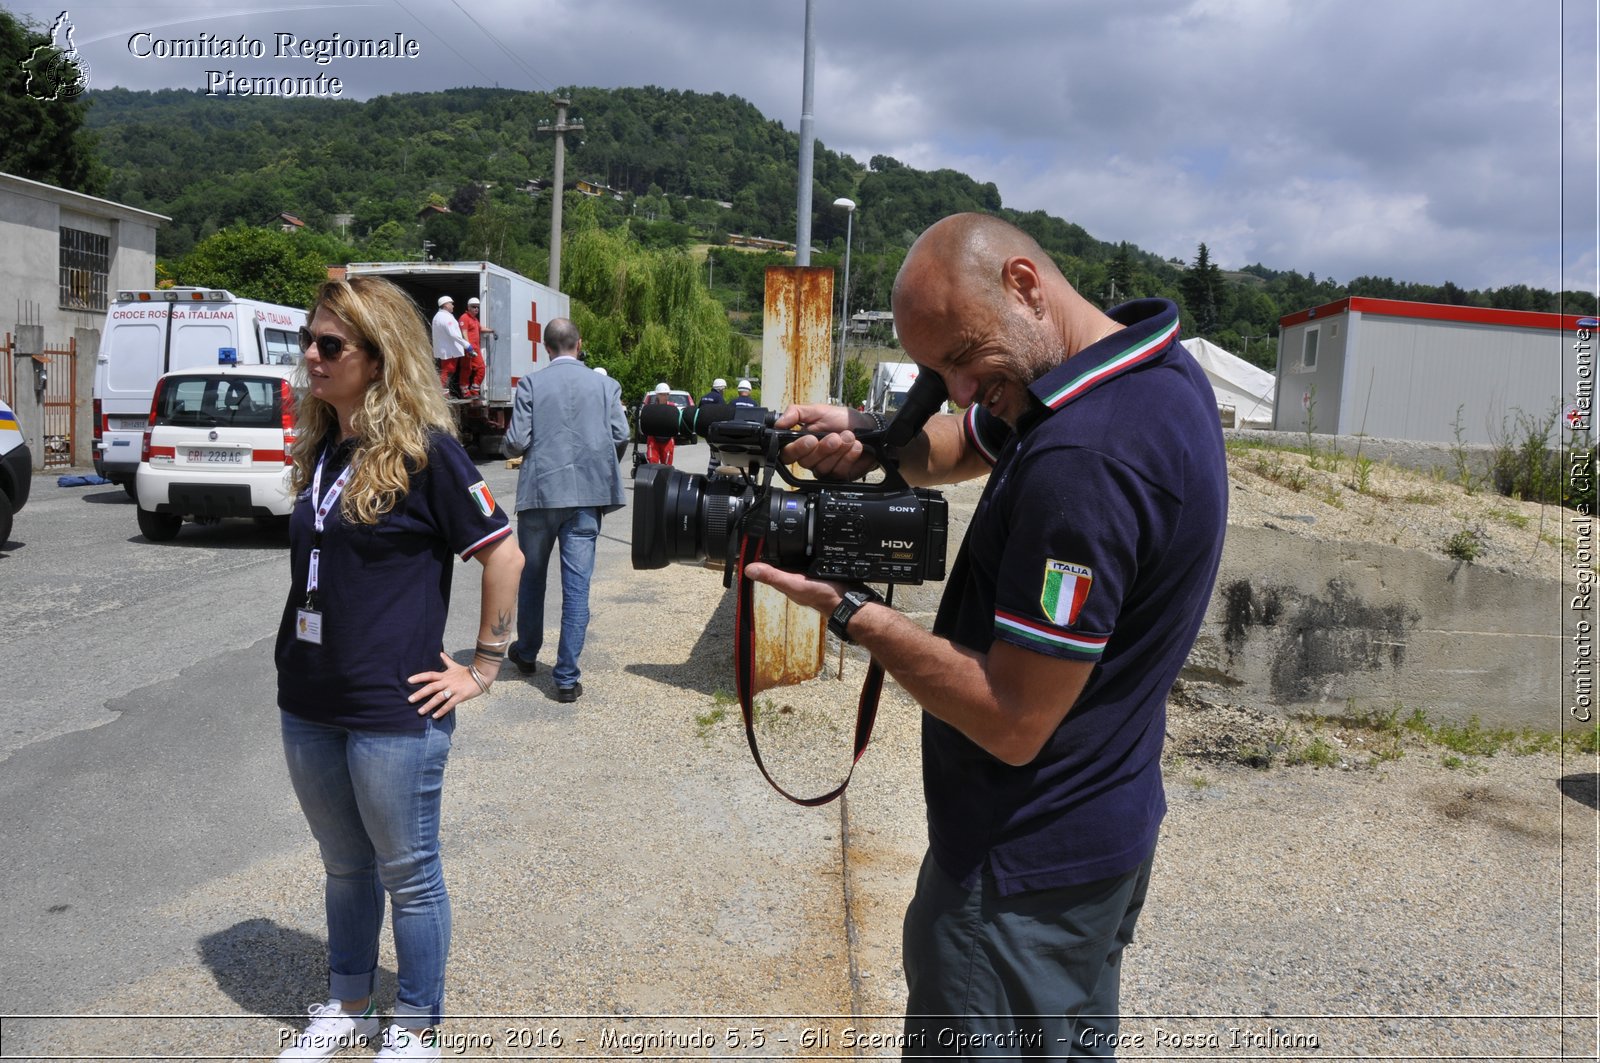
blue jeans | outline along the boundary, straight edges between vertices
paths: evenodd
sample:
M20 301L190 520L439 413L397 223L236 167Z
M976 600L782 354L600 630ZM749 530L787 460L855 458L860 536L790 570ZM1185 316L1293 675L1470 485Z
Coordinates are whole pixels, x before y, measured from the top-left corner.
M399 983L393 1021L413 1029L436 1025L442 1018L445 967L451 936L451 909L442 871L438 840L443 775L455 726L455 714L427 722L426 730L410 732L364 731L322 724L280 711L285 758L298 801L319 846L326 873L325 898L329 946L330 994L341 1000L361 1000L376 989L379 941L386 893L391 905Z
M600 524L600 512L597 506L522 510L517 513L517 535L525 560L518 595L517 638L508 653L516 661L533 662L543 643L546 588L551 551L559 542L562 594L559 643L552 677L558 687L572 687L580 678L578 660L584 645L589 618L589 591Z

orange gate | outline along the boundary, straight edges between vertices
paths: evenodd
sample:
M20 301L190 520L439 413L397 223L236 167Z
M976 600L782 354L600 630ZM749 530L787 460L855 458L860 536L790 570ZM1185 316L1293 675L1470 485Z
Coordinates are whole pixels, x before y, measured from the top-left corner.
M42 353L45 360L46 384L43 400L42 432L44 441L43 468L71 467L77 464L78 448L74 430L74 416L77 400L77 374L76 337L68 339L65 347L45 347ZM0 373L0 400L13 407L14 341L11 333L6 333L0 352L3 356L3 369Z

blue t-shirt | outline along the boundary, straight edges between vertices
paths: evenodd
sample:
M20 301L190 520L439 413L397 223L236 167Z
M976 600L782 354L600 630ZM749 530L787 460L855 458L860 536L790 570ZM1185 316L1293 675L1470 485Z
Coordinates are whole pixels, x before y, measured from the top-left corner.
M417 689L406 677L440 669L454 555L467 559L486 546L511 534L510 524L459 441L437 433L429 441L427 467L412 474L408 492L374 526L346 522L337 504L326 518L320 551L317 605L322 621L321 645L302 640L296 633L299 610L305 605L315 508L309 487L298 496L290 524L291 581L276 647L280 709L311 720L356 729L399 731L424 729L425 721L406 699ZM329 453L322 472L320 501L348 462L354 446L346 445Z
M987 652L997 638L1038 653L1096 664L1074 707L1031 764L1014 768L993 757L952 727L924 713L924 777L932 853L945 872L969 884L987 869L1002 894L1085 883L1129 872L1151 853L1165 806L1159 762L1165 727L1165 699L1197 635L1216 578L1226 521L1227 477L1220 423L1208 378L1178 341L1177 306L1164 300L1140 300L1110 311L1126 328L1083 350L1030 386L1035 406L1014 435L984 410L968 411L968 439L996 462L943 595L933 631L977 652Z

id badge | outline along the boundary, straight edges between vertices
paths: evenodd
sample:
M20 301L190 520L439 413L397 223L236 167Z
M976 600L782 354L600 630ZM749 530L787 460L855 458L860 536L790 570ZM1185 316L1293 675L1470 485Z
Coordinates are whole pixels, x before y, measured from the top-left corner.
M322 637L321 630L322 618L319 611L306 608L302 608L297 611L296 630L296 638L301 641L317 645L322 645Z

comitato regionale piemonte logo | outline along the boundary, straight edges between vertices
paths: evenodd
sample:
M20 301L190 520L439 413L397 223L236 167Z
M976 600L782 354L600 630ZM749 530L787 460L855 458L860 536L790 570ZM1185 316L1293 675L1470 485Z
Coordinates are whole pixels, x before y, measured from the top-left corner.
M32 98L45 102L67 101L79 96L88 88L89 70L73 43L74 26L68 12L63 10L50 28L50 43L37 46L30 57L21 65L28 75L24 91Z

